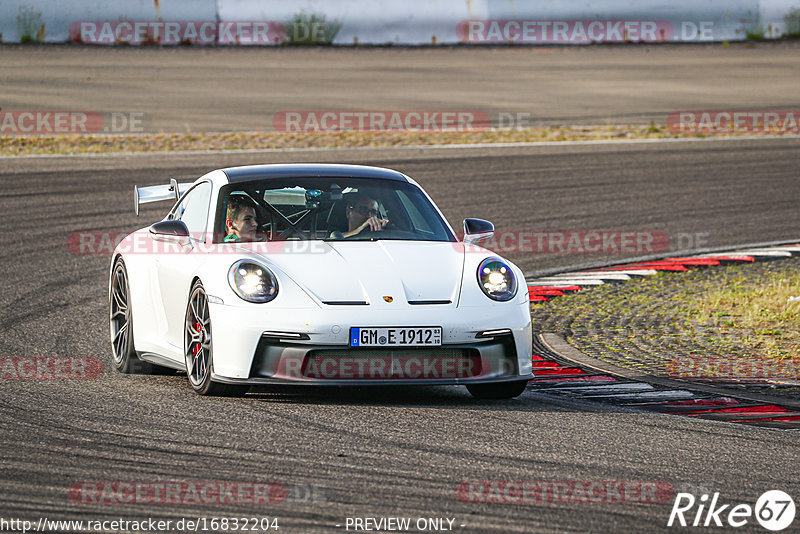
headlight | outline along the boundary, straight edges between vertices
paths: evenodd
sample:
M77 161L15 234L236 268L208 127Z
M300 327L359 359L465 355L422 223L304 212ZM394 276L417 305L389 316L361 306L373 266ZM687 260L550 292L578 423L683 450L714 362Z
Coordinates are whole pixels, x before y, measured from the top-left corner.
M478 282L483 292L490 298L497 301L507 301L513 299L517 292L517 282L511 267L505 262L499 258L495 257L490 257L481 262L477 272Z
M246 301L256 303L265 303L271 301L277 296L278 290L278 285L277 280L273 273L267 268L251 260L239 260L232 265L229 271L228 278L229 283L234 292L241 298Z

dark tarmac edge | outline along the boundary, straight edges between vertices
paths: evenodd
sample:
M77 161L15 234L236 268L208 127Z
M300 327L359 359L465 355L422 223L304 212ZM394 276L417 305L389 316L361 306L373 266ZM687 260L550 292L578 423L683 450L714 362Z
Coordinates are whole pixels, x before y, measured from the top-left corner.
M620 367L585 354L568 343L561 335L553 333L536 334L545 346L566 360L573 362L577 365L587 367L602 373L631 380L667 387L748 400L756 402L788 406L793 408L800 409L800 400L796 400L741 390L737 390L659 377Z
M562 358L575 364L617 377L666 387L693 391L785 406L800 409L800 400L784 396L764 394L751 389L763 389L763 385L744 386L741 390L699 383L688 380L678 380L657 376L637 370L619 366L607 361L588 355L567 342L560 333L534 333L547 348ZM531 278L548 276L585 270L598 269L620 265L650 261L656 261L679 255L672 252L629 258L624 261L616 261L581 264L564 268L551 269L532 274ZM747 254L747 249L766 248L800 243L800 238L794 239L743 244L737 247L716 247L693 250L691 256L713 253L725 255ZM727 265L719 265L711 268L726 269ZM584 291L593 289L589 286Z

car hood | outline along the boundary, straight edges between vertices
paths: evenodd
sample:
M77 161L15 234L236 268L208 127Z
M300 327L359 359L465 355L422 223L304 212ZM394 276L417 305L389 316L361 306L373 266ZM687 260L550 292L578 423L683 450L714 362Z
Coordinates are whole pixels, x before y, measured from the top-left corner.
M306 250L264 255L265 259L282 271L284 276L290 278L315 299L325 304L342 305L366 303L384 306L388 304L386 297L390 297L395 306L408 303L417 304L434 301L440 304L457 303L461 285L464 262L464 245L459 242L434 242L379 240L378 241L314 242Z

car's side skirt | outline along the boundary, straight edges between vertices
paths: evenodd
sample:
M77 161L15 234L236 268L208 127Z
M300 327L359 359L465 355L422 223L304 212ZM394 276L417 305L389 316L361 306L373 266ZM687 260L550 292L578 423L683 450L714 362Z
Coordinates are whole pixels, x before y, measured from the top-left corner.
M158 354L147 352L138 353L138 356L141 360L161 366L170 368L181 371L186 371L185 364L172 360Z

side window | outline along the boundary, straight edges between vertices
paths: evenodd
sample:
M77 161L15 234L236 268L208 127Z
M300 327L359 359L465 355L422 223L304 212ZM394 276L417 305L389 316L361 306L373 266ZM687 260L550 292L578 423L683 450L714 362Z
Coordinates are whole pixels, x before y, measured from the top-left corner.
M172 218L183 221L186 225L190 233L193 237L200 238L200 235L205 233L212 187L210 183L206 182L197 186L187 193L176 208Z

